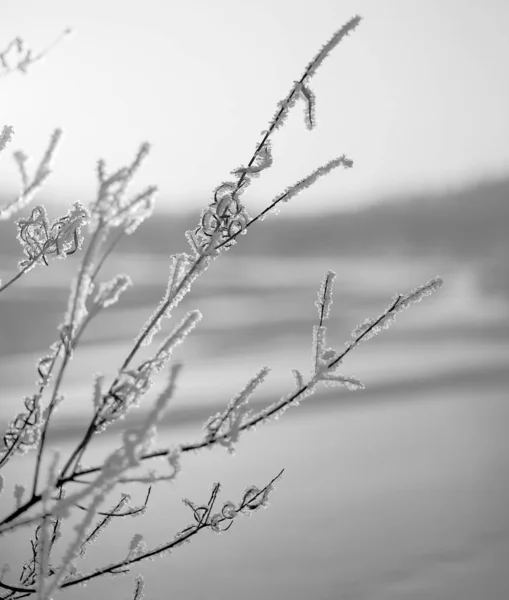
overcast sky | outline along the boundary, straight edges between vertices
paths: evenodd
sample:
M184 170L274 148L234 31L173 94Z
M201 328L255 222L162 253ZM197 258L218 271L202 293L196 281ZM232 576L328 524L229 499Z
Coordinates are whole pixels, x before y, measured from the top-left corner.
M235 168L247 164L277 105L324 42L356 13L364 18L357 30L336 48L309 84L317 95L317 128L311 133L304 127L302 104L296 105L284 129L276 132L273 139L274 165L250 187L245 197L247 206L262 207L280 191L325 162L344 153L356 163L351 171L336 171L283 209L295 212L351 205L394 191L434 189L509 171L509 1L425 0L311 0L157 0L5 0L0 3L0 50L15 36L21 36L37 51L70 26L75 32L24 76L18 73L0 80L0 123L13 125L16 135L10 150L21 148L36 159L40 157L55 126L63 128L64 134L47 189L67 202L92 200L96 187L95 162L102 156L113 169L129 161L142 141L149 141L154 148L138 180L140 188L151 183L160 187L159 206L175 210L208 204L213 189ZM0 163L0 176L4 189L13 189L17 176L12 159L5 153Z

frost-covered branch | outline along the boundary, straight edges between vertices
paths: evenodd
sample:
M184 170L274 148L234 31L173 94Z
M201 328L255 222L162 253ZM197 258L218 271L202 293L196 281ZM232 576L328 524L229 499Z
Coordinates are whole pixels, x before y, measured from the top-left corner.
M11 126L5 125L5 127L4 125L0 134L0 153L4 150L11 141L14 133L14 128Z
M21 181L21 191L15 199L0 208L0 220L7 220L14 214L19 211L32 201L36 193L42 186L52 171L51 164L62 135L62 130L57 128L53 132L48 146L31 180L28 174L26 164L30 157L22 151L17 151L13 153L13 157L17 165ZM5 127L3 133L4 139L0 146L0 150L10 141L12 134L12 128L6 132Z
M353 168L353 161L342 155L341 157L332 160L316 169L309 175L291 186L287 187L285 191L280 194L263 210L255 217L249 220L245 225L243 229L235 232L220 244L217 247L218 249L232 242L240 234L245 233L248 228L255 222L264 220L266 214L273 210L279 203L285 203L315 183L320 178L330 173L332 170L341 166L345 169ZM279 211L278 207L275 211L276 215Z
M297 406L300 402L313 393L319 383L344 386L353 391L364 388L364 384L352 375L340 375L333 373L345 357L374 331L379 332L394 322L394 315L436 291L442 286L443 282L439 276L405 294L396 296L394 301L377 317L369 320L370 325L362 328L362 324L355 328L352 333L353 339L345 343L345 349L340 353L331 348L325 349L325 329L322 334L322 340L317 352L315 335L313 331L312 353L313 357L318 357L318 367L313 369L311 378L305 383L302 375L297 369L292 370L296 380L296 388L256 414L242 420L240 425L238 420L234 431L236 435L245 430L254 429L258 424L267 422L273 417L277 419L291 406ZM209 418L204 425L206 433L204 439L196 443L182 444L179 448L180 454L205 448L218 444L230 447L232 440L231 427L219 434L219 429L233 413L233 409L237 407L236 418L245 412L238 409L245 404L238 402L245 392L241 392L228 406L224 411ZM329 270L326 274L318 295L318 302L314 302L320 317L330 316L330 308L332 304L332 282L337 274ZM142 460L169 456L169 450L164 448L142 455ZM268 372L265 368L245 387L252 390L261 382ZM82 477L98 472L100 466L76 470L74 477ZM72 476L60 482L72 481Z
M0 77L6 76L15 72L26 74L29 67L45 58L51 50L61 42L66 37L72 33L72 28L67 28L51 43L45 48L36 54L31 48L27 48L26 44L23 38L17 37L10 42L4 50L0 52Z
M50 226L45 207L41 205L34 208L29 218L19 218L16 223L18 230L17 238L22 246L25 258L18 263L18 273L6 283L0 286L0 293L6 289L38 264L49 266L48 259L52 257L63 259L81 249L83 242L83 236L80 229L87 223L90 216L86 208L82 206L80 202L75 202L65 216L56 219Z
M315 99L314 95L308 86L308 82L314 75L325 59L340 42L353 31L354 31L361 21L361 17L357 14L338 30L333 35L329 41L325 44L310 62L305 69L303 74L299 80L294 82L293 86L286 98L278 103L277 109L269 125L268 130L262 132L263 137L248 164L248 168L252 166L258 158L259 154L263 151L268 142L271 135L276 129L281 128L285 121L291 107L293 107L299 98L303 98L306 106L305 115L306 126L310 129L314 127L315 119ZM248 173L247 171L242 173L237 185L237 190L241 189L245 184L245 179Z
M26 258L18 264L20 271L1 291L37 264L48 264L49 258L64 258L82 247L81 226L88 221L91 235L77 274L72 283L63 322L58 327L59 339L50 346L50 352L37 360L38 392L24 399L24 409L10 422L0 454L0 468L12 457L33 448L37 450L31 492L16 484L13 492L15 508L0 521L0 534L36 524L32 540L32 559L23 566L18 586L5 582L5 570L0 574L0 587L13 599L37 594L39 600L48 600L58 591L107 575L127 573L132 565L146 559L167 554L205 528L220 534L230 528L238 514L249 514L267 505L269 494L282 471L265 487L248 486L238 504L227 500L218 511L215 507L221 484L214 484L208 503L197 505L185 497L183 501L192 512L194 522L167 541L149 549L140 533L134 534L122 558L84 575L75 565L114 519L143 514L147 508L151 487L142 506L128 508L129 496L123 493L110 510L101 509L110 494L123 483L174 482L180 471L181 454L220 444L233 454L241 432L276 418L314 392L319 384L359 389L365 385L353 376L336 372L347 353L391 324L397 313L437 290L443 282L438 277L404 295L398 295L380 316L368 319L355 328L342 353L327 345L326 321L330 318L335 272L327 271L317 296L318 323L312 327L312 369L307 381L299 370L291 369L295 380L292 390L262 410L248 409L249 399L269 374L269 366L259 370L223 409L204 423L204 437L197 442L153 450L157 428L175 390L181 363L170 363L175 351L202 318L198 310L189 311L169 334L162 331L163 325L215 258L235 245L237 236L245 234L249 226L338 167L351 168L354 162L343 154L321 166L277 196L264 211L252 219L239 198L253 180L273 165L271 133L283 125L291 107L302 100L306 128L316 127L316 99L309 82L328 55L361 21L357 15L336 32L314 57L277 110L248 164L232 169L233 180L220 183L213 192L213 200L202 211L196 229L185 232L192 254L180 253L170 256L170 271L164 296L135 338L134 344L108 386L102 373L95 374L91 390L93 414L83 436L60 466L56 454L44 483L39 485L51 418L64 396L60 391L68 365L88 324L102 311L117 303L132 283L128 274L117 274L107 282L95 283L102 266L122 236L131 234L152 213L156 188L152 185L132 195L127 191L150 151L149 143L143 143L130 164L108 173L104 159L97 162L98 193L88 209L76 202L66 216L50 224L43 206L37 206L28 217L17 220L18 234ZM146 397L157 373L169 365L169 381L138 426L121 431L121 443L98 467L82 468L82 460L93 438L124 417ZM62 132L57 129L32 179L26 168L27 157L22 152L14 153L22 184L22 194L0 211L0 218L6 218L25 205L50 173L50 163ZM59 540L63 523L72 513L80 516L58 564L53 564L51 554L55 543ZM132 472L154 457L165 458L164 471ZM147 359L135 362L141 347L150 345L161 334L158 349ZM13 49L23 53L23 40L18 40L0 55L2 67L13 70L6 57ZM29 51L14 68L23 71L46 52L34 57ZM11 142L13 128L5 126L0 135L0 152ZM135 600L141 600L145 581L138 576L133 593ZM47 405L43 406L42 395L53 384ZM5 485L0 475L0 494Z

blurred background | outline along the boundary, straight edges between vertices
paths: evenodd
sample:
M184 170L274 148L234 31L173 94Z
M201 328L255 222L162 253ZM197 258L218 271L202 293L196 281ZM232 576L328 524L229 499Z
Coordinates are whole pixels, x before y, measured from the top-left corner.
M509 594L509 402L509 145L507 62L509 41L502 26L509 16L507 3L489 0L482 5L451 0L428 3L314 0L313 7L285 0L200 2L89 2L80 4L51 0L3 2L0 49L19 34L37 51L70 26L76 31L31 70L1 79L0 123L14 126L15 140L0 158L0 206L17 193L17 172L9 152L22 148L37 166L55 126L65 129L51 177L35 202L45 204L52 219L65 213L71 201L93 202L96 189L95 162L102 156L112 171L131 161L141 141L153 142L153 149L132 189L134 194L150 183L160 186L155 215L121 243L101 274L104 281L123 271L135 282L119 303L99 316L85 335L64 380L65 403L58 410L48 446L69 453L92 412L92 376L100 371L110 380L165 291L172 253L190 251L183 232L194 227L214 188L248 160L276 108L321 45L356 12L365 18L356 31L338 46L310 83L317 96L317 129L306 131L299 103L273 138L274 165L250 186L243 200L253 217L283 189L343 152L355 161L353 170L333 173L252 228L199 279L163 329L168 332L188 310L199 308L204 318L173 357L184 362L177 392L159 435L158 446L200 440L206 417L222 408L264 364L273 369L251 401L262 407L293 389L292 368L310 372L312 328L318 321L314 300L327 268L337 273L327 344L339 349L359 322L384 311L395 293L405 293L439 274L446 282L437 294L399 315L393 327L361 346L345 360L343 373L357 376L367 387L361 391L322 389L277 420L242 436L235 458L221 448L186 457L177 483L155 487L144 519L113 524L79 566L83 572L125 555L132 532L144 532L149 548L169 539L193 520L181 497L206 503L214 482L222 481L220 500L239 501L247 484L264 485L285 467L267 511L237 521L225 536L202 535L171 555L133 570L133 576L100 580L67 596L129 598L136 572L147 575L147 597L215 598L376 599L504 600ZM0 295L0 431L22 407L23 397L35 392L37 358L47 353L67 306L69 283L81 259L75 255L30 272ZM29 528L0 539L0 563L11 563L10 583L17 581L18 565L30 557ZM13 277L22 254L13 222L0 222L0 279ZM11 511L13 484L30 481L34 456L13 459L3 471L7 484L0 501L1 515ZM84 462L95 466L118 441L117 428L98 438ZM139 505L146 494L142 487L125 486ZM129 424L141 420L146 405L129 416ZM163 376L146 399L154 398Z

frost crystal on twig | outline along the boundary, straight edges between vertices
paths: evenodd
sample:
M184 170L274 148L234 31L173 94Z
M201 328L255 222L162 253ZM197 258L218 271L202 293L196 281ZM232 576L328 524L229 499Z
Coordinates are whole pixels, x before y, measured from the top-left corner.
M92 216L90 227L93 232L101 225L105 227L122 227L126 234L132 234L145 219L150 216L153 210L155 195L158 187L150 186L130 199L126 197L127 188L149 153L150 145L145 142L140 147L132 163L128 166L122 168L108 176L105 169L105 162L102 158L97 165L97 175L99 182L99 188L96 200L90 208Z
M95 286L90 280L88 275L84 274L82 280L83 284L81 288L82 293L78 296L76 292L77 278L73 282L71 295L65 323L69 329L73 324L76 331L78 326L83 329L88 321L95 317L101 310L115 304L119 299L121 295L132 283L131 278L125 274L118 274L111 280L105 283L101 283L95 297L92 301L88 310L85 305L88 296L92 293ZM74 308L74 316L73 323L71 317Z
M1 153L12 140L12 137L14 133L14 130L12 126L5 125L2 130L0 134L0 151Z
M294 82L294 86L286 98L282 101L278 103L278 107L274 116L270 124L270 131L281 127L285 121L290 108L294 106L301 93L307 101L307 115L305 116L306 124L311 129L314 125L314 96L309 88L305 85L314 75L325 59L336 46L357 27L361 20L360 16L356 15L340 28L322 48L306 67L303 75L300 80Z
M238 514L249 516L261 508L267 506L270 493L274 488L274 483L282 476L284 469L263 488L261 489L253 485L247 487L243 494L243 498L237 507L232 501L225 502L220 512L213 514L212 513L220 488L220 483L214 484L210 498L207 504L197 506L190 500L184 497L182 501L192 510L196 525L190 527L183 531L180 535L186 531L194 528L199 529L206 527L210 527L215 533L221 533L229 529ZM225 521L229 521L228 525L222 529L219 525Z
M307 188L314 184L318 179L326 175L336 168L340 166L346 169L353 167L353 161L343 155L338 158L330 161L324 165L319 167L309 175L292 186L288 187L273 203L280 202L287 202L293 197L297 195Z
M68 307L63 322L59 327L61 340L70 356L72 353L72 341L75 335L77 329L81 326L88 316L88 311L86 305L87 298L93 292L94 286L89 273L85 271L81 275L74 278L71 282L71 287L68 300Z
M142 345L150 345L153 339L154 335L160 331L163 318L170 318L172 309L180 302L184 295L183 290L177 294L178 289L182 282L192 263L192 257L185 253L171 255L170 274L166 292L160 303L152 315L143 326L136 340L142 339Z
M334 282L336 275L334 271L328 270L325 275L324 279L318 292L317 299L315 302L318 312L319 320L319 325L313 326L312 356L313 372L314 377L328 368L327 361L334 354L334 350L325 348L326 333L327 329L322 323L329 318L331 308L333 301L332 296L333 292Z
M241 203L239 198L254 177L258 176L260 172L272 165L271 142L270 137L273 131L282 126L292 106L302 97L306 103L305 122L308 129L315 127L315 95L306 84L326 57L341 40L358 26L361 18L357 16L346 23L319 52L307 67L301 79L295 82L290 92L284 100L278 103L276 112L267 130L262 132L263 138L257 145L254 153L247 166L235 169L232 173L238 177L237 183L225 182L216 188L214 195L214 203L202 212L200 225L194 231L190 230L185 233L196 258L208 255L216 257L221 249L228 250L236 243L236 237L240 234L245 234L248 226L259 219L263 219L265 214L281 201L286 201L307 187L339 165L350 168L354 163L344 155L319 168L309 176L289 188L258 216L251 220ZM225 200L228 211L217 210L223 204L217 201L219 191L226 196Z
M13 495L15 500L16 508L18 508L21 506L24 493L25 493L26 489L24 486L15 483Z
M396 314L408 308L411 304L419 302L426 296L430 295L439 289L443 285L443 280L438 276L419 286L405 295L397 295L392 297L393 304L385 310L382 314L375 318L368 318L356 327L352 332L351 337L357 340L356 343L370 339L394 323Z
M40 437L41 415L40 397L36 395L33 396L24 398L24 404L26 411L18 414L10 423L3 437L3 448L0 449L0 467L5 463L12 454L23 454L36 447Z
M31 48L27 48L25 42L22 37L17 37L9 43L7 47L0 53L0 77L8 75L16 71L26 74L29 67L37 62L41 61L48 53L66 37L72 33L72 28L66 28L56 39L45 48L36 54Z
M263 382L270 371L269 367L263 367L230 402L224 411L213 416L208 419L204 426L207 432L207 440L217 439L219 443L227 448L230 454L234 454L235 450L233 444L237 442L240 432L240 428L243 423L243 419L246 415L247 403L250 397L257 387ZM226 426L226 431L221 431L224 426Z
M102 404L102 387L104 380L104 375L100 374L94 375L93 396L93 406L95 411L97 411L101 408Z
M83 239L81 231L82 226L88 222L89 216L87 209L82 206L80 202L75 202L66 215L55 220L50 227L45 209L42 205L35 207L29 218L21 218L17 220L18 233L17 238L21 243L26 258L19 262L18 267L25 272L31 269L37 264L43 264L48 265L47 257L64 258L68 255L73 254L82 247Z
M251 175L251 177L258 177L262 170L269 168L273 162L272 152L270 140L268 140L264 147L257 155L258 163L247 167L241 167L234 170L231 173L238 176L245 175Z
M350 375L348 376L336 374L327 373L320 376L320 381L324 383L327 386L344 386L353 391L360 389L365 389L365 385L358 379Z
M93 305L98 307L105 308L117 302L120 296L128 287L132 285L132 280L127 274L118 274L113 279L108 282L100 284L97 294L93 301Z
M236 243L235 236L245 233L249 219L249 215L238 197L238 189L237 184L230 182L223 182L214 190L214 200L207 208L202 210L199 226L194 230L187 231L186 236L195 254L196 258L208 255L216 258L219 246L227 250ZM253 168L256 174L268 165L271 159L269 150L260 166ZM244 173L252 167L240 168L238 171ZM216 241L221 243L216 245Z
M324 326L318 326L314 325L313 328L313 333L312 350L313 348L312 362L314 366L314 373L317 374L319 366L319 361L322 356L324 349L326 330L327 328Z
M86 554L88 548L99 536L111 522L114 516L118 514L129 501L131 497L127 494L122 494L121 498L115 505L94 528L87 536L81 544L79 551L79 556L83 558Z
M346 23L337 31L336 31L328 42L324 44L318 53L308 65L305 70L306 76L307 79L312 78L325 59L338 44L347 36L354 31L361 21L363 19L357 14Z
M13 156L18 166L21 180L21 192L15 199L0 208L0 220L5 220L9 218L28 204L33 198L35 194L41 187L51 172L51 163L62 135L62 129L56 128L51 137L50 142L38 166L31 183L25 166L29 158L24 152L20 151L15 152Z
M292 369L292 373L294 374L296 381L296 390L301 390L304 386L304 384L303 377L299 370L295 369Z
M153 374L159 372L167 363L170 359L173 351L177 345L181 344L187 336L202 318L200 311L195 310L189 312L175 329L161 344L154 357L141 363L137 369L129 369L123 370L104 398L103 403L107 401L102 415L97 424L97 431L102 431L105 426L115 420L124 416L131 407L137 406L141 398L153 384Z
M56 469L59 458L59 454L57 451L54 455L53 460L48 470L48 476L46 488L42 495L42 504L43 512L41 524L39 525L40 535L40 540L37 547L34 564L34 574L36 577L36 583L35 588L38 593L38 597L44 600L50 600L49 590L52 583L48 583L50 566L49 561L52 543L50 535L50 528L52 523L52 519L48 517L48 512L47 508L50 498L51 492L54 490L56 481Z
M145 581L144 576L140 575L136 578L135 582L135 586L133 600L142 600L145 596L144 591L145 585Z
M122 439L122 446L111 453L104 463L100 473L95 480L84 486L81 490L69 495L64 499L60 499L52 506L52 515L58 517L67 517L71 508L86 497L93 496L83 520L75 526L76 535L69 545L67 550L64 554L61 564L46 588L44 578L40 584L39 589L43 589L45 594L44 598L49 598L51 594L59 585L61 581L69 572L72 562L88 539L86 532L105 497L114 487L124 472L131 468L139 466L142 454L148 450L156 427L174 390L175 377L181 365L172 367L169 385L160 396L140 426L123 432ZM54 485L48 485L46 495L52 491Z
M306 126L308 130L312 130L316 124L315 108L316 100L314 92L309 88L304 85L302 82L299 87L300 92L305 101L305 105L304 116Z
M324 279L318 292L318 297L314 304L318 310L318 315L320 319L320 327L323 321L329 317L331 307L333 302L332 297L336 274L334 271L328 270L325 275Z

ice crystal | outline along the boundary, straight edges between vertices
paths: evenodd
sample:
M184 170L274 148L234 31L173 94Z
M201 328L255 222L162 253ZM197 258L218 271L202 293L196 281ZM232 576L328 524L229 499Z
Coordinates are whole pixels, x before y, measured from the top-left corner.
M79 202L75 202L66 215L55 220L50 227L45 207L41 205L34 208L29 218L19 218L16 223L18 230L17 238L21 243L26 258L18 263L19 270L28 271L37 264L43 264L48 265L47 257L64 258L80 249L83 242L81 231L82 226L88 221L89 213Z
M42 504L43 514L41 522L38 528L40 532L40 538L36 546L36 551L34 557L34 572L37 578L35 588L38 593L38 597L42 600L50 600L53 587L53 583L49 579L49 560L52 543L49 530L54 518L48 518L48 504L57 479L57 466L60 456L60 452L55 452L51 463L48 470L48 475L45 489L42 494Z
M43 184L51 172L51 163L63 132L61 129L55 129L52 135L47 149L37 168L32 181L30 181L25 165L29 158L24 152L20 151L13 153L14 160L17 164L21 180L21 193L13 200L0 209L0 220L4 220L9 218L28 204Z
M88 312L86 304L88 296L92 294L94 290L94 286L90 272L86 268L80 275L72 279L67 308L63 323L59 327L61 335L61 339L64 343L68 352L71 353L72 349L72 343L76 330L81 326L88 316Z
M312 173L295 184L286 188L286 190L274 199L271 204L274 206L280 202L287 202L307 188L314 184L318 179L326 175L339 166L343 166L343 168L348 169L353 166L353 161L343 155L338 158L332 160L316 169Z
M298 406L302 400L313 393L314 389L317 384L317 380L315 377L305 385L305 388L288 393L270 405L254 415L250 416L249 420L245 425L245 429L253 429L257 423L270 421L272 419L277 419L291 406Z
M180 461L181 453L181 448L182 447L178 446L173 449L168 451L167 455L167 460L169 464L173 470L171 474L169 479L175 479L181 470L181 465Z
M14 133L14 128L11 126L5 125L7 126L4 126L0 134L0 152L2 152L11 141Z
M68 571L67 575L66 575L62 581L64 583L80 578L84 576L83 572L77 569L76 565L71 561L69 564ZM84 586L86 585L85 583Z
M234 518L238 511L234 503L230 501L228 501L224 503L221 511L221 515L225 518L231 519Z
M86 484L79 490L56 502L52 509L52 515L64 518L68 516L71 508L85 498L93 496L85 519L75 527L77 534L75 539L69 547L58 576L52 581L55 585L64 574L66 566L76 555L86 537L85 531L90 525L94 514L108 493L117 483L126 470L139 466L141 457L150 445L150 440L153 435L161 417L174 391L175 381L180 365L172 366L169 382L152 407L139 427L123 430L121 447L113 451L106 459L99 474L91 482Z
M24 396L24 404L26 411L18 414L10 423L3 437L4 446L0 451L0 466L7 461L8 457L14 454L23 454L36 447L40 438L41 418L41 413L40 398L36 393L31 397Z
M108 227L122 227L126 234L132 234L145 219L153 213L154 199L157 190L156 186L150 186L140 193L131 198L126 197L127 188L149 153L151 146L147 143L142 143L131 165L122 168L108 176L106 172L105 161L101 159L97 165L97 174L99 182L99 188L97 198L90 208L92 215L90 227L93 232L101 225Z
M411 305L409 304L420 302L425 297L437 291L443 284L443 280L438 276L416 288L406 295L402 296L396 308L397 313Z
M286 120L291 108L294 106L299 98L299 94L297 92L300 86L300 81L295 81L292 89L286 98L278 102L276 110L272 119L269 125L269 131L273 131L281 128Z
M166 365L170 358L175 347L183 342L187 336L202 318L200 311L195 310L188 313L181 322L163 342L160 346L154 357L141 363L136 369L124 369L107 395L109 403L100 420L98 426L102 432L105 426L115 420L124 416L131 407L137 406L142 396L146 393L153 383L152 377ZM173 368L180 368L177 364Z
M217 257L222 249L227 250L237 243L234 237L244 232L250 219L249 215L240 201L239 196L241 190L247 183L222 182L214 191L214 200L208 207L202 210L199 226L193 231L186 232L186 236L197 258L206 256ZM255 174L270 165L271 158L270 150L267 150L260 165L253 167ZM246 169L251 169L251 166L236 171L242 172L241 180Z
M329 318L331 306L333 302L332 298L335 278L336 278L336 274L334 271L328 270L321 285L320 289L317 294L318 298L315 302L320 320L320 326L324 320Z
M16 508L20 508L18 507L21 506L23 495L25 493L26 489L23 485L15 484L13 493L16 505Z
M37 385L42 386L46 386L49 382L51 378L51 371L52 365L54 361L54 355L46 355L39 358L37 364L37 371L39 375L40 379L37 381Z
M353 330L351 336L354 340L353 344L368 340L375 336L383 330L388 328L393 324L398 313L408 308L411 304L419 302L425 297L437 291L443 285L443 280L437 276L406 294L393 296L393 303L380 315L376 318L367 318Z
M94 376L93 397L93 406L95 411L97 411L101 408L102 404L102 387L104 379L104 375L98 374Z
M306 126L308 130L312 130L316 124L315 108L316 100L314 93L311 89L305 86L304 83L300 83L299 90L306 103L305 105L304 116Z
M192 310L187 313L176 328L172 332L161 344L154 358L151 362L152 365L156 371L160 370L169 359L176 346L180 345L201 320L202 318L202 313L198 310Z
M166 292L157 308L142 328L136 340L143 338L142 345L150 345L154 336L160 331L162 320L171 317L171 311L178 303L182 299L183 295L179 289L183 282L184 278L192 264L192 257L185 253L171 255L170 274Z
M365 388L364 384L359 380L352 376L347 376L336 374L323 374L320 379L326 386L334 386L338 385L345 386L352 391Z
M172 309L180 303L180 302L190 290L193 282L207 269L210 261L210 257L205 257L198 263L193 263L189 270L179 284L178 289L168 295L168 289L165 296L152 316L148 319L135 339L135 342L143 344L144 339L151 334L152 327L156 327L156 332L161 319L170 314ZM171 274L168 287L172 286L173 278ZM189 256L184 254L178 256Z
M72 28L66 28L56 39L43 50L37 53L32 49L26 47L25 41L21 37L17 37L12 40L4 50L0 52L0 76L5 76L17 71L26 75L28 67L41 60L56 46L66 37L72 33Z
M325 275L317 295L317 300L314 302L318 312L319 320L319 325L313 326L312 347L312 360L313 368L312 373L314 378L320 378L324 371L334 370L337 366L329 367L329 360L337 356L335 350L331 348L325 349L326 337L326 327L322 323L330 317L330 312L333 301L333 290L336 274L334 271L328 270Z
M110 479L107 485L104 485L104 490L99 488L93 498L83 519L74 526L75 538L72 540L63 556L61 564L52 579L48 583L48 587L44 589L45 595L40 594L45 599L49 600L52 594L58 587L62 580L68 573L72 562L78 555L82 545L86 537L86 531L91 524L94 517L101 503L105 500L106 492L112 490L113 484ZM64 517L61 506L59 512Z
M328 42L324 44L318 53L308 65L305 70L305 76L307 80L314 75L325 59L340 42L353 31L354 31L361 21L361 17L358 14L346 23L337 31L336 31Z
M136 578L135 583L135 588L134 593L133 600L142 600L145 596L144 592L145 586L145 580L143 576L139 574Z
M313 349L312 362L315 375L319 368L319 359L321 358L323 351L325 342L326 328L325 326L319 326L315 325L313 328L312 351Z
M121 499L116 504L94 528L81 544L79 551L79 556L83 558L86 554L88 547L96 541L99 536L111 522L114 516L118 514L124 506L128 503L130 496L126 494L122 494Z
M120 296L128 287L132 285L132 280L127 274L117 274L113 279L108 282L100 284L97 294L93 301L94 307L101 308L105 308L117 302Z
M257 155L257 163L247 167L241 167L234 170L231 173L238 176L243 175L250 175L251 178L259 176L262 170L269 168L273 162L272 152L270 140L268 140Z
M376 322L376 318L368 317L361 323L355 327L350 336L355 339L358 338L363 337L364 339L368 339L374 335L374 334L368 337L368 330L374 326Z
M273 118L270 123L269 132L262 132L267 135L272 131L282 127L288 115L289 111L295 104L299 97L304 97L306 103L305 121L308 129L313 129L315 122L315 117L314 112L315 102L314 93L305 85L314 75L325 59L335 47L339 44L341 40L352 32L357 27L361 20L361 17L357 15L351 19L331 37L331 38L320 50L307 66L301 79L294 82L292 89L286 98L278 103L276 111Z
M244 417L246 413L248 400L257 387L262 383L270 371L269 367L263 367L229 403L224 411L209 418L204 427L207 432L207 439L217 439L218 443L226 447L229 453L234 454L234 445L238 440ZM222 430L226 427L225 431Z
M292 369L292 373L294 374L296 381L296 389L299 390L303 388L304 386L303 377L301 373L296 369Z

